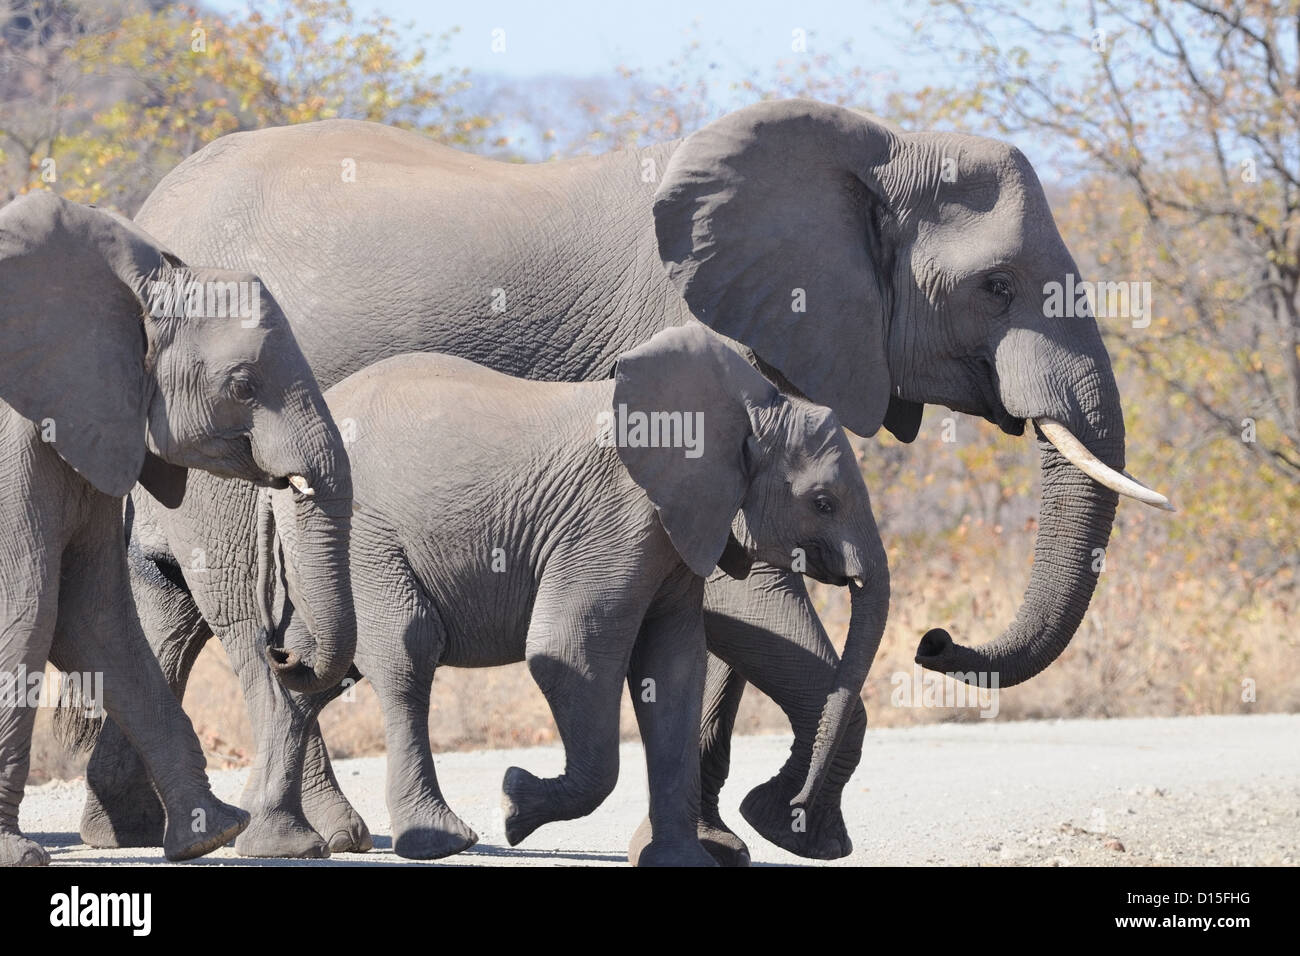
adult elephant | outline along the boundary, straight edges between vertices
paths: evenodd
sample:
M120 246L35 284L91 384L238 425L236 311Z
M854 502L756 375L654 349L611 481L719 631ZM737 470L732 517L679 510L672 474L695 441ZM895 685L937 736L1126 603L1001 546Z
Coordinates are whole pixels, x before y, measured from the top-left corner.
M258 272L280 300L317 377L325 387L384 357L406 351L441 350L519 376L567 381L608 377L619 354L692 316L750 348L755 362L779 387L833 407L845 425L864 436L884 425L904 441L914 439L925 402L988 418L1013 435L1039 422L1043 481L1036 561L1017 619L999 639L981 648L960 648L933 631L917 650L920 663L939 670L996 671L1003 687L1037 674L1064 650L1091 600L1093 550L1107 544L1119 490L1155 498L1124 476L1124 423L1110 363L1093 317L1051 318L1043 307L1045 288L1076 271L1034 172L1021 153L1000 141L946 134L908 133L854 111L805 100L759 103L728 115L680 142L537 166L501 163L442 147L410 132L347 120L228 135L187 160L161 182L137 219L184 255ZM706 587L706 624L711 660L701 740L704 788L700 838L723 862L745 862L748 851L718 816L717 796L727 770L731 725L746 679L776 700L791 720L796 740L780 773L748 795L741 812L764 837L805 857L836 858L852 849L839 809L839 793L858 763L866 720L857 691L866 672L852 634L845 674L797 575L758 565L745 582L715 574ZM164 512L137 491L136 506L158 532L138 554L137 598L147 629L179 690L198 645L214 629L234 654L258 735L255 820L238 845L243 852L304 855L368 846L369 836L336 787L310 710L282 691L256 662L262 627L227 611L240 594L253 588L251 551L241 532L256 511L252 486L212 480L190 507ZM92 758L83 838L98 846L156 841L159 816L123 739L110 733ZM823 716L840 741L817 801L794 827L790 804L805 779ZM194 574L185 561L198 548L222 573ZM307 774L300 801L293 754L305 745Z

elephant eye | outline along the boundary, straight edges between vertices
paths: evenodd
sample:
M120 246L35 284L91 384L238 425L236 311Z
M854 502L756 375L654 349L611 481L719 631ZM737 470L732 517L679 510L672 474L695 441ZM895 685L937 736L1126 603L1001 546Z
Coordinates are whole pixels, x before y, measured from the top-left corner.
M1010 278L1000 274L993 274L986 279L985 288L990 294L1003 301L1004 305L1010 303L1014 297L1014 292Z
M824 495L820 495L815 498L813 503L816 510L821 514L825 516L831 515L834 511L834 504L830 498Z
M250 403L256 398L256 387L251 375L246 372L241 372L232 376L228 384L228 392L233 399L242 403Z

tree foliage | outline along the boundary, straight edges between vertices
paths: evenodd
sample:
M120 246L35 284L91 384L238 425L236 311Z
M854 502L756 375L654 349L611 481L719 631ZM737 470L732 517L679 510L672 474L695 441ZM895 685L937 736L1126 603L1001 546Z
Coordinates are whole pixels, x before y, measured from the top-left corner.
M59 191L70 198L103 203L133 213L159 179L184 158L220 136L237 131L341 117L381 122L415 129L441 141L465 147L477 146L490 119L462 113L456 98L467 82L464 70L431 70L427 57L443 48L448 38L407 37L403 28L385 16L358 17L346 0L274 0L256 5L246 17L223 17L182 6L107 8L98 4L50 4L36 0L15 0L0 52L0 77L4 78L0 134L0 189L6 199L37 185L59 183Z

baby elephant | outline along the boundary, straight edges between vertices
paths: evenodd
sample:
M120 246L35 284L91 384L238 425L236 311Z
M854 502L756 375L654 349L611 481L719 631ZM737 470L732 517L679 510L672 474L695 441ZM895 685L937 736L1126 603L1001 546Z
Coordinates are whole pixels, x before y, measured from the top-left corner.
M326 400L348 443L355 485L350 567L358 622L357 668L372 681L384 711L388 753L388 798L396 853L409 858L439 858L474 845L478 836L447 807L437 782L428 734L430 692L436 666L485 667L526 660L551 709L567 755L564 774L544 780L516 766L504 775L505 833L512 846L544 823L590 814L610 792L617 780L621 684L629 682L648 762L652 839L639 856L639 864L712 864L697 838L699 791L698 739L705 660L702 608L703 579L717 567L741 577L756 558L834 584L853 584L855 636L829 698L802 803L811 805L883 631L889 597L886 561L856 458L832 411L786 397L713 333L694 323L662 332L618 360L614 380L547 384L513 378L455 357L414 353L378 362L327 391ZM280 621L289 652L311 626ZM292 555L292 526L283 529L282 547ZM282 506L277 491L269 496L277 520Z

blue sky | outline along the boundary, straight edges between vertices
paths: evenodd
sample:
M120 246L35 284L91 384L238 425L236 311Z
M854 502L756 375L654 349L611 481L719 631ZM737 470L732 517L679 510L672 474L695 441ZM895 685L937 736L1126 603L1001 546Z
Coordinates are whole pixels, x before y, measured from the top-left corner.
M793 30L807 31L809 53L853 40L855 49L872 59L871 69L898 69L916 65L917 48L905 48L913 22L927 15L927 4L913 0L806 0L777 3L748 0L653 0L558 0L554 2L402 0L352 0L357 11L379 10L400 23L414 22L417 32L439 34L456 25L461 30L451 43L449 62L479 72L517 77L550 74L584 76L607 75L620 65L654 70L682 51L693 35L715 59L720 72L732 78L792 56ZM245 0L207 0L212 7L226 12L246 9ZM504 30L505 51L493 52L493 30Z
M615 72L621 67L640 69L639 89L680 79L671 65L694 41L700 45L691 58L690 77L704 76L708 90L702 122L747 103L753 96L733 84L756 75L770 80L778 63L789 68L800 56L833 55L835 70L855 65L879 80L880 91L914 90L926 85L959 85L964 69L950 52L973 41L941 21L950 11L935 11L928 0L711 0L550 0L455 0L350 0L357 14L382 13L400 25L413 24L412 39L458 28L445 54L434 57L435 68L467 68L471 74L475 112L504 113L517 117L505 125L515 155L535 160L552 155L553 147L538 137L540 128L564 129L574 100L573 90L604 91L613 97L630 88ZM1058 0L1038 0L1037 6L1058 23L1063 16L1082 36L1087 34L1085 15ZM204 0L209 7L228 13L247 13L248 0ZM1025 37L1013 23L998 24L998 40L1011 45ZM1052 180L1057 173L1045 162L1039 170ZM794 50L797 35L805 39L805 53ZM1032 143L1018 143L1041 162Z

